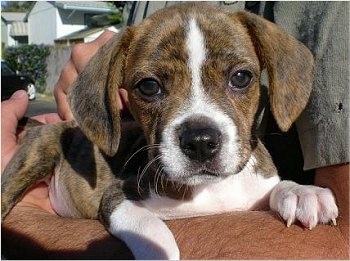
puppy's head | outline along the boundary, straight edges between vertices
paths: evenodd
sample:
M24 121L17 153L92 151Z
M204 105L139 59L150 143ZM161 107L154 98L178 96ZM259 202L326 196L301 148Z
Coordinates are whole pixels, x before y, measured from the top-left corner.
M149 144L156 145L149 154L168 176L169 179L188 184L198 184L239 172L247 163L254 147L251 141L251 133L259 101L259 83L261 71L266 68L269 76L269 93L272 112L281 129L286 131L297 118L306 105L311 91L313 72L313 59L309 50L296 40L273 24L255 15L243 12L231 14L206 5L191 4L177 6L158 11L138 26L129 28L106 44L93 58L79 77L69 99L76 120L86 135L106 153L112 155L117 151L120 135L120 122L116 97L118 88L125 88L128 92L130 111L143 128Z

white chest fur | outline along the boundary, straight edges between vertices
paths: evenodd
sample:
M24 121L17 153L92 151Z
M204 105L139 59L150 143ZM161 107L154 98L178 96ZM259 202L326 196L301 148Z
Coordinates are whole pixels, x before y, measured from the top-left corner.
M259 209L268 207L268 202L271 191L280 180L278 176L276 175L269 178L265 178L258 173L252 171L252 168L247 167L236 175L230 176L219 182L195 186L192 199L188 200L177 200L166 197L162 197L154 193L150 198L142 202L145 207L157 215L162 219L166 220L196 216L200 216L226 212Z

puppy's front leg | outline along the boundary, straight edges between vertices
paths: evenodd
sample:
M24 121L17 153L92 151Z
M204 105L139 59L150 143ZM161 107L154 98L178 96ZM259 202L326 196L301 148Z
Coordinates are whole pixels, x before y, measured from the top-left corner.
M288 227L297 220L301 222L306 227L310 229L314 228L319 223L327 223L331 222L336 226L336 219L338 215L338 210L334 196L330 189L313 186L301 185L291 181L283 181L276 185L271 194L270 199L270 208L279 213L282 218L286 221Z
M110 233L124 241L132 252L136 259L179 259L179 249L172 233L163 221L154 214L140 204L140 202L126 200L119 204L115 209L110 216L110 222L109 229Z
M136 259L174 259L178 260L180 256L178 246L172 233L163 221L154 213L150 211L142 205L141 201L128 200L122 192L122 182L117 182L109 187L103 196L100 207L100 219L111 234L125 242L133 254Z

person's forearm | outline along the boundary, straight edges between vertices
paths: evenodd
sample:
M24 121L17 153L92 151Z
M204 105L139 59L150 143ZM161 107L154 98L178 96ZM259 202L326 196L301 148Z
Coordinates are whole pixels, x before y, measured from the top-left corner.
M321 225L310 231L297 225L287 228L281 219L268 212L254 211L252 212L238 212L224 215L220 215L210 218L202 217L186 220L179 220L170 222L169 226L175 234L183 259L349 259L348 247L337 227L326 225Z
M338 227L343 235L343 238L349 246L349 174L349 163L346 164L343 164L325 167L317 169L316 168L315 185L323 187L327 187L331 189L335 195L337 203L339 210L339 216L340 222L338 222Z
M240 259L244 258L255 259L265 258L272 259L295 258L300 259L304 258L311 259L329 259L348 258L348 247L338 228L333 226L321 225L310 231L297 225L287 228L279 218L269 212L251 211L253 212L237 212L228 214L177 220L167 222L174 234L179 245L182 259L208 259L212 258L219 259ZM130 253L120 241L111 237L99 222L91 220L72 220L60 218L40 211L36 212L31 209L17 208L8 216L3 226L2 250L7 250L9 258L68 258L91 259L109 258L118 259L127 259L132 257ZM340 217L338 221L340 226L344 223L344 217Z
M258 259L262 258L273 259L326 259L349 258L349 243L348 239L349 221L349 165L318 170L315 182L318 185L331 188L335 193L340 212L337 226L321 225L310 231L297 225L287 228L282 220L272 213L258 211L242 212L170 221L166 222L174 233L180 248L182 259L225 259ZM34 207L18 204L2 224L2 249L7 258L14 259L27 258L25 259L36 258L55 259L59 258L82 259L125 259L132 258L131 254L121 241L112 237L99 222L95 220L69 219L61 218Z
M2 238L1 243L2 255L9 259L133 259L132 255L123 242L112 237L98 220L74 219L62 218L34 207L20 205L15 207L6 218L2 224Z

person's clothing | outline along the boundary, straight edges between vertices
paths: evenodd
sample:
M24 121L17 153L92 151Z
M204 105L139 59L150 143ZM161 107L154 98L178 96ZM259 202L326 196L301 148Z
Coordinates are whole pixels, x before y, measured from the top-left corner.
M304 158L304 168L309 169L349 162L349 156L349 33L349 2L328 1L314 2L296 2L283 1L275 3L273 8L274 22L306 45L314 54L316 66L313 92L310 98L309 104L296 123Z
M349 162L349 65L349 2L336 2L332 1L322 2L295 2L283 1L279 2L231 1L213 1L208 3L221 6L227 10L233 11L246 10L261 15L274 22L279 26L305 44L314 53L316 64L314 86L308 106L297 121L296 125L304 159L304 169L307 170L325 166ZM157 10L167 6L182 3L178 1L144 1L142 2L131 2L125 9L125 21L130 25L138 24L145 18Z

